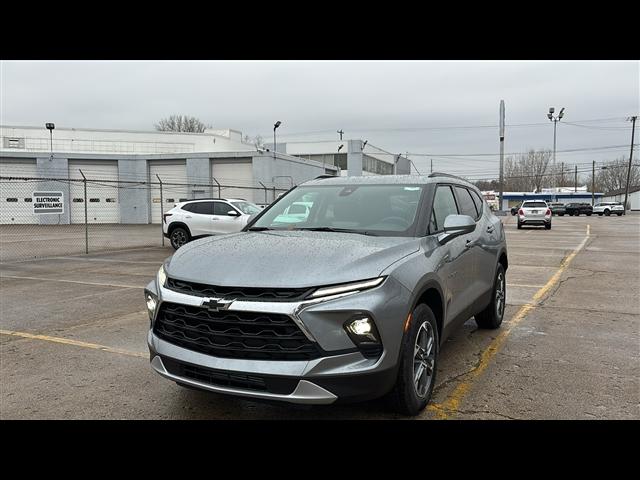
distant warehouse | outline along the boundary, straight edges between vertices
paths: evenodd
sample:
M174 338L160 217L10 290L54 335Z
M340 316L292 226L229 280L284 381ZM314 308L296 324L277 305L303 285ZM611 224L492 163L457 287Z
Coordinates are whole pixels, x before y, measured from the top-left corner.
M292 186L321 175L372 175L410 172L406 157L392 155L361 140L346 140L337 145L333 142L313 142L278 145L276 153L244 141L242 132L230 129L208 129L203 133L55 128L51 137L45 127L26 127L0 126L0 224L52 224L84 223L85 213L83 174L87 179L87 216L89 222L139 224L161 222L161 212L186 199L213 197L240 198L260 204L267 204ZM39 191L61 192L64 213L53 215L34 212L33 193ZM160 180L163 184L162 200L160 193Z

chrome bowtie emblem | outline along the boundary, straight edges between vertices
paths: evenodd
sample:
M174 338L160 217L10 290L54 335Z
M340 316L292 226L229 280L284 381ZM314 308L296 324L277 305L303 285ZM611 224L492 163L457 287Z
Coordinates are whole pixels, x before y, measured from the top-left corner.
M212 298L207 298L202 302L202 307L206 308L210 311L216 312L222 310L227 310L231 304L236 299L228 299L218 298L220 299Z

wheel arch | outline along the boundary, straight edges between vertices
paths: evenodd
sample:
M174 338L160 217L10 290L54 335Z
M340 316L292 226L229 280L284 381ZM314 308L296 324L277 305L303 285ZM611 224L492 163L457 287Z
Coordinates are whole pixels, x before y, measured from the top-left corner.
M445 314L445 307L444 296L441 288L437 281L433 280L429 280L419 289L419 293L414 298L411 308L412 313L418 305L423 304L427 305L432 311L436 319L439 339L442 339Z
M170 237L171 234L175 229L180 227L185 229L191 238L192 236L191 232L188 226L183 222L177 221L178 222L173 222L168 226L167 233Z

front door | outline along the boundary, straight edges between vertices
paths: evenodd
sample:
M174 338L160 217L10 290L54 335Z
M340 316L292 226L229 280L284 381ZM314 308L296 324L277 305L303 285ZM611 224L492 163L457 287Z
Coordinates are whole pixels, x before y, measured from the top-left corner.
M238 211L225 202L214 202L214 213L211 224L214 234L225 234L239 232L244 225L242 220L243 216L237 216L229 215L229 212L233 211L237 212Z

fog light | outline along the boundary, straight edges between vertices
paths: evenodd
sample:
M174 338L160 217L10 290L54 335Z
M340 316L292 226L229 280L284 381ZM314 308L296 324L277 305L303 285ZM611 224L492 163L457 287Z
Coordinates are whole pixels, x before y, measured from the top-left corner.
M359 314L345 323L344 327L350 338L363 354L366 358L374 358L379 357L382 352L382 346L378 332L374 322L368 315Z
M353 320L347 324L346 329L351 333L359 337L363 337L362 340L367 339L377 342L378 340L373 322L369 317L360 317Z
M370 334L372 330L372 326L368 318L360 318L362 319L357 319L353 321L349 324L347 328L353 333L357 335L366 335Z
M153 320L156 308L158 303L157 298L154 294L148 291L145 291L145 299L150 319Z

